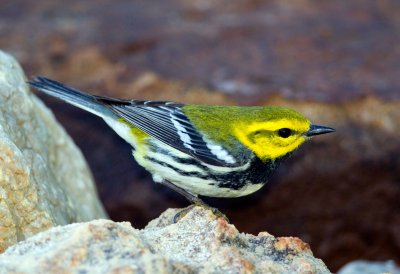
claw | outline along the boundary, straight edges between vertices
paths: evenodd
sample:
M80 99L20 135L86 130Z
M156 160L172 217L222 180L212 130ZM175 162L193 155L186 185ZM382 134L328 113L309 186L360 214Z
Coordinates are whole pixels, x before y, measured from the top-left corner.
M188 201L192 203L191 205L182 210L175 214L174 219L173 217L173 222L176 223L180 220L189 212L196 206L198 206L208 210L211 210L214 215L218 218L222 218L228 223L229 223L229 219L222 213L216 208L212 207L208 205L204 202L196 195L189 192L181 188L166 180L163 180L161 183L166 186L180 194L184 196Z
M173 222L176 223L178 222L195 207L198 206L210 211L218 218L222 218L228 223L229 223L229 219L221 212L216 208L210 206L205 203L199 199L199 201L197 201L191 205L183 209L174 215Z

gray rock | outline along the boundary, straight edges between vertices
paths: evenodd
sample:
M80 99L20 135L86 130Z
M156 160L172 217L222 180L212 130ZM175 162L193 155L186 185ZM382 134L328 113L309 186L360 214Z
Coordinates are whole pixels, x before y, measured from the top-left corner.
M57 122L52 114L35 95L29 92L25 77L20 67L12 57L0 51L0 253L9 246L32 235L56 225L60 225L91 220L95 218L104 218L106 215L98 199L91 175L82 154L70 138Z
M338 274L360 274L358 273L367 274L376 274L385 273L396 274L400 274L400 268L393 262L395 261L372 261L358 260L349 263L342 267L338 272Z
M277 238L263 231L257 236L241 233L232 225L222 218L218 218L210 211L199 207L195 207L176 223L171 222L177 210L170 209L163 213L158 219L154 220L143 230L134 230L128 222L118 223L107 220L97 220L89 222L56 227L40 233L7 249L0 257L0 273L141 273L330 273L322 261L313 257L310 247L298 238L288 237Z

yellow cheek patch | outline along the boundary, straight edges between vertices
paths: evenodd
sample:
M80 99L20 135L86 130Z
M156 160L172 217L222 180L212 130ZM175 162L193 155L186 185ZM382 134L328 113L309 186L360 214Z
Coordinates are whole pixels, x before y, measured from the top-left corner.
M239 125L234 128L234 133L241 143L243 144L255 153L261 160L265 161L269 159L275 159L291 152L298 148L306 139L302 134L309 129L310 123L308 122L294 120L280 119L282 120L274 121L261 122L250 124L245 124ZM287 138L280 138L275 132L281 128L289 128L295 131L296 135L291 136ZM262 134L254 138L250 138L251 134L258 131L270 132L272 134Z
M248 144L249 148L253 150L256 155L262 160L275 159L283 156L293 151L299 147L306 139L303 137L292 138L292 140L289 145L281 146L269 139L260 137L255 143Z

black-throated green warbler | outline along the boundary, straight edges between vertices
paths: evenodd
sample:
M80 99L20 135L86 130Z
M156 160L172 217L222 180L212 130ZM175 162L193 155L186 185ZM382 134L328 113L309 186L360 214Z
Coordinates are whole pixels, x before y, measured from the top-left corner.
M311 136L332 132L332 128L323 126L313 125L301 114L288 108L278 107L213 106L209 105L189 105L173 102L130 100L123 100L91 95L68 87L58 82L42 77L38 77L29 83L35 88L99 116L134 148L133 154L136 161L151 173L155 182L163 183L184 195L194 203L197 195L216 197L237 197L247 195L259 190L282 161Z

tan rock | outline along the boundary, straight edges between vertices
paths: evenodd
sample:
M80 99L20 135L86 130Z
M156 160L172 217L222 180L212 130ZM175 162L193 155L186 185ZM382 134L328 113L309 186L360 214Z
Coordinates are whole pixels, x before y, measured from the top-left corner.
M85 221L106 216L102 207L98 200L92 178L85 161L80 151L57 122L51 113L36 96L29 92L24 75L20 67L12 57L0 51L0 253L9 246L27 237L56 225L63 225L68 223Z
M133 229L128 222L118 223L106 220L99 220L53 228L32 237L9 248L0 257L0 273L86 273L144 273L330 273L322 261L313 257L312 253L307 244L296 238L277 238L267 233L262 233L257 236L239 233L235 227L224 220L213 215L211 211L196 206L176 224L171 221L178 210L168 210L142 230Z

